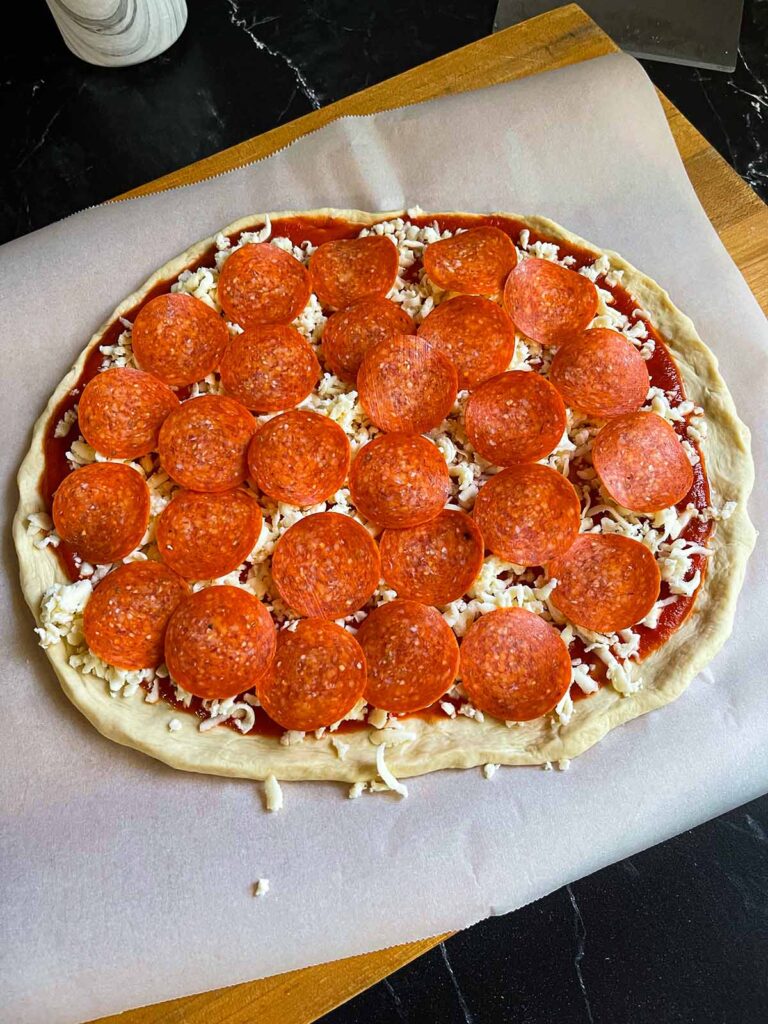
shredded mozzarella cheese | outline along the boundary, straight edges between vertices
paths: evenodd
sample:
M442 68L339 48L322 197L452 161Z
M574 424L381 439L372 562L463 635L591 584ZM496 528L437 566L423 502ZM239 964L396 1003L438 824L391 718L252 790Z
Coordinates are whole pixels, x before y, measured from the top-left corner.
M283 807L283 793L279 783L274 775L270 773L264 781L263 787L265 799L266 810L269 812L279 812Z
M568 477L575 470L583 505L582 530L628 536L645 544L654 555L671 594L656 603L641 625L655 629L666 607L694 594L702 579L693 557L708 556L709 551L680 537L692 519L720 521L733 514L734 502L700 512L692 506L682 512L673 507L649 516L623 510L602 493L591 460L591 445L602 424L568 409L566 431L553 452L542 462ZM621 694L633 692L643 684L635 671L640 636L633 629L606 636L591 634L568 623L552 605L551 595L558 582L490 555L467 594L440 610L446 621L460 638L478 617L497 608L524 607L554 624L568 646L577 636L606 665L609 682ZM147 702L159 701L158 679L168 677L165 669L126 672L105 664L87 649L82 633L82 613L93 588L113 567L78 562L82 579L71 585L55 584L44 594L37 631L42 646L65 642L71 666L105 680L112 694L132 695L140 685L147 689ZM379 533L359 515L345 486L328 500L301 510L255 493L263 514L262 533L244 565L220 579L194 581L193 590L222 583L243 588L262 600L280 628L295 628L299 617L281 601L271 579L270 558L281 535L304 516L328 510L352 517L375 533ZM433 224L418 227L406 217L381 222L359 233L388 237L397 248L399 272L389 297L420 323L447 295L428 279L422 267L415 276L413 269L427 245L452 234ZM452 489L449 506L471 512L479 490L497 470L473 450L462 425L467 392L461 392L446 420L428 435L445 457ZM296 246L286 237L274 237L268 217L263 225L234 239L218 234L214 266L182 271L170 291L192 295L218 311L217 286L219 274L228 257L243 245L268 242L307 264L315 248L308 241ZM653 352L648 312L636 307L630 317L618 312L609 288L621 284L623 271L602 254L578 272L597 286L599 311L590 326L618 330L648 359ZM356 390L327 371L301 407L329 417L345 430L354 453L380 433L363 411ZM696 445L705 440L707 425L700 407L653 386L644 405L683 432L682 444L692 464L700 461ZM178 489L161 467L155 455L127 462L144 477L150 490L150 524L142 543L125 561L160 558L155 541L155 522ZM231 721L243 734L253 730L258 700L252 692L237 700L203 703L208 717L198 724L202 732ZM74 437L65 456L73 468L107 460L80 436L75 436L76 406L55 425L55 437ZM554 351L518 333L510 368L546 374ZM102 369L134 365L131 321L122 319L122 331L114 343L101 345ZM293 324L318 353L326 320L315 294ZM521 259L535 257L571 267L575 258L561 255L558 244L530 240L530 232L523 229L516 244ZM38 549L61 543L46 512L29 515L26 529ZM347 717L388 733L401 723L361 701ZM459 693L459 706L445 699L439 706L449 719L460 715L482 723L484 715ZM575 656L572 661L572 682L588 695L599 687L587 664ZM223 390L218 373L193 384L190 395L217 394ZM370 604L374 607L397 598L395 590L380 584ZM573 712L567 698L554 710L553 723L565 725ZM364 609L339 622L353 634L368 610ZM282 745L295 745L304 741L304 734L289 730L281 738ZM332 736L332 745L342 760L349 745ZM176 697L188 708L193 697L176 686ZM240 333L240 326L229 323L231 333ZM327 727L332 734L340 723Z
M395 792L403 798L407 798L408 794L408 790L405 784L401 783L394 775L388 767L385 760L385 753L386 745L382 744L377 747L376 760L377 771L382 781L387 788Z

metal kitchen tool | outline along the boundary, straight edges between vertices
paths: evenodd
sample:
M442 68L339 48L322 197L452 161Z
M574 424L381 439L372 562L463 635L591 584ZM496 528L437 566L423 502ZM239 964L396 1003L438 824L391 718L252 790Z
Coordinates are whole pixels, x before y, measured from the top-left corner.
M725 71L733 71L735 67L744 0L579 0L580 7L623 49L634 56ZM499 0L494 25L494 32L562 5L556 0Z

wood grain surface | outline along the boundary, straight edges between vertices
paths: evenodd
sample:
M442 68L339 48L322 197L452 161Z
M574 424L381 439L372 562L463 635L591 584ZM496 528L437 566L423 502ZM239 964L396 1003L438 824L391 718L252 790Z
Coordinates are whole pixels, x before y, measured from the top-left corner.
M449 936L443 935L375 952L298 970L260 980L149 1006L100 1019L92 1024L308 1024L416 958Z
M445 95L516 79L617 51L617 46L573 3L483 39L275 129L185 167L116 198L122 199L189 184L267 156L303 135L339 117L352 114L367 114ZM98 1024L258 1024L308 1024L435 946L448 936L439 936L376 952L101 1018ZM660 93L660 99L687 171L706 213L762 306L768 313L768 209L680 112Z

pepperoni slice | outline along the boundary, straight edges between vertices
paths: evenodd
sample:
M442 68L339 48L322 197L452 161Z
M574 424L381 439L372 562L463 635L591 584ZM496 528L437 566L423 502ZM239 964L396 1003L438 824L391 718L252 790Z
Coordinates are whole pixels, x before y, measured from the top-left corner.
M506 608L495 610L477 619L468 632L461 645L461 681L473 704L484 712L506 721L531 721L553 710L569 689L571 678L571 663L568 650L558 631L534 613L521 608Z
M229 256L222 267L217 286L218 299L227 317L244 327L266 324L289 324L303 311L310 298L310 279L307 270L294 256L268 243L245 244Z
M272 562L272 577L280 596L287 605L303 616L336 619L349 615L363 607L375 590L380 578L380 559L376 543L366 529L348 516L329 512L309 515L297 522L284 533L277 543Z
M418 329L418 334L443 351L458 369L460 390L469 389L506 369L514 355L515 345L515 328L505 310L488 299L476 296L461 295L439 304L426 318Z
M584 330L596 314L598 303L597 289L586 277L549 261L536 258L527 258L508 276L504 291L503 304L516 326L529 337L543 344L560 344L569 337Z
M327 499L342 487L348 473L351 455L349 442L342 428L326 416L309 411L296 409L274 417L265 423L252 438L248 451L248 463L250 475L263 492L276 500L300 507L310 506Z
M541 565L566 551L578 535L580 524L580 502L575 488L565 477L549 467L533 463L508 468L490 479L479 491L474 508L474 515L489 549L507 561L522 565Z
M273 412L291 408L306 398L313 389L321 373L319 363L309 344L294 327L283 325L272 325L251 328L232 338L221 362L221 379L225 389L247 408L259 412Z
M485 226L474 228L428 245L424 252L424 266L428 276L436 284L446 290L485 295L494 295L500 292L509 273L517 264L517 253L513 243L507 234L495 227Z
M417 526L436 517L450 496L450 479L445 461L438 448L425 438L413 435L392 433L378 437L364 445L353 461L350 476L350 490L353 502L364 516L382 527L396 529Z
M612 499L624 507L637 512L654 512L678 504L688 493L693 483L693 469L676 432L664 419L652 412L633 412L610 420L599 432L594 441L592 454L593 464L603 486Z
M98 452L110 458L133 459L156 450L159 429L167 416L179 406L179 400L170 388L155 377L140 370L125 367L110 369L100 373L90 380L84 389L78 405L78 423L85 440Z
M55 493L52 508L52 515L57 534L66 542L86 561L99 564L110 563L123 558L139 546L147 528L150 510L150 494L146 482L136 470L125 464L104 462L87 465L77 469L66 476Z
M276 655L271 669L258 685L258 694L262 707L273 720L288 730L310 731L331 725L343 719L362 696L366 678L365 656L355 637L340 626L322 619L313 618L300 621L295 630L281 630L278 634Z
M224 491L243 484L247 474L247 448L256 425L252 416L242 405L230 398L219 395L204 395L185 402L165 420L159 434L158 451L162 467L176 483L191 490L202 491Z
M354 382L364 356L375 344L391 334L413 334L417 331L413 319L400 307L386 298L374 297L357 301L349 307L333 314L326 322L322 337L322 351L326 364L333 373L345 381Z
M455 401L458 387L456 368L446 355L423 338L411 335L391 335L375 345L365 356L358 372L357 387L361 405L374 424L384 431L420 434L438 426L450 411Z
M98 657L118 668L132 670L157 667L163 660L163 646L168 620L178 605L188 594L188 585L171 569L153 560L123 564L112 571L97 585L85 608L83 620L83 632L89 648Z
M551 599L556 608L575 624L596 632L609 633L627 628L640 621L650 612L658 598L660 589L660 572L654 556L644 544L620 535L586 533L579 536L567 552L547 565L547 573L558 581Z
M313 290L323 307L337 309L344 308L361 299L386 295L394 284L398 271L398 249L387 236L371 235L360 238L329 241L320 245L311 257L310 270Z
M599 328L585 331L558 349L551 366L550 379L570 407L602 419L638 410L646 400L650 384L649 374L644 360L635 347L623 335L608 329Z
M270 668L276 650L276 629L267 608L254 596L241 588L229 586L213 586L194 593L179 604L169 621L165 639L165 661L172 679L186 690L203 699L226 699L249 690L261 679Z
M458 670L459 648L453 632L437 610L415 601L397 600L380 606L372 611L359 628L357 638L365 654L368 667L368 677L364 692L365 700L377 708L399 713L411 712L430 706L452 686Z
M441 606L456 600L463 596L478 576L484 560L484 542L479 529L473 520L462 511L444 508L435 518L424 524L406 529L386 530L380 539L380 548L383 578L401 597Z
M223 320L213 309L197 298L183 293L168 293L152 299L142 307L135 320L132 332L132 343L134 355L139 366L172 387L185 386L203 378L217 369L229 338L229 333Z
M466 432L471 444L480 455L498 467L536 461L550 454L562 437L566 424L565 406L555 387L537 373L528 371L509 371L485 382L469 395L464 414Z
M157 520L156 537L161 559L180 575L190 580L204 580L217 578L236 570L252 551L260 535L262 523L261 511L255 499L241 488L217 493L202 493L191 491L179 491Z

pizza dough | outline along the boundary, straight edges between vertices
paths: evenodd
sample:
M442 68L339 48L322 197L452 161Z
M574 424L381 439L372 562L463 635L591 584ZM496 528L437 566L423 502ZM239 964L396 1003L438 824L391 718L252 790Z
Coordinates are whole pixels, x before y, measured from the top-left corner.
M756 538L745 507L754 476L747 429L740 421L713 354L699 338L690 319L678 310L660 286L612 252L603 252L543 217L517 218L549 240L576 245L608 259L611 269L623 271L623 284L665 340L681 371L689 400L704 408L710 435L703 444L708 478L714 494L737 504L731 517L716 523L708 569L688 620L659 648L642 661L643 689L623 695L607 685L585 700L577 701L567 724L544 717L509 728L489 715L482 722L461 716L429 721L416 717L405 719L401 729L363 729L343 735L348 748L342 761L329 733L294 746L282 746L275 737L243 735L224 727L200 733L196 717L179 713L180 729L168 731L169 707L145 702L143 690L115 700L103 682L70 666L64 641L46 649L66 694L102 734L113 740L145 752L179 769L246 778L327 779L354 782L376 778L377 746L387 744L386 765L397 776L407 777L443 768L464 768L491 762L503 764L541 764L575 757L618 725L675 699L729 637L747 559ZM62 397L76 384L87 356L116 317L131 309L160 282L175 278L213 245L207 238L164 266L133 295L126 299L96 334L51 399L34 430L31 447L19 471L20 502L14 522L14 537L20 560L22 590L36 618L41 622L41 600L50 585L67 581L54 552L36 547L27 530L28 516L45 511L38 486L44 462L42 442L48 422ZM385 294L393 274L379 245L375 272L370 281L354 274L347 295L328 294L329 303ZM505 307L517 317L529 315L528 275L560 276L527 260L517 268L529 267L505 293ZM367 214L359 211L312 211L365 226L406 213ZM584 327L593 314L586 295L566 293L562 297L569 302L575 326ZM270 256L263 267L231 265L229 301L237 305L239 275L270 272ZM234 437L231 423L221 437L234 462L245 459L245 435ZM308 284L299 274L291 293L282 296L288 323ZM266 215L254 215L225 228L226 235L264 225ZM532 320L529 332L547 336L553 325L544 317ZM212 481L214 490L237 485L241 476L236 466L228 480ZM477 291L491 287L487 282L476 282ZM291 212L272 216L308 216Z

